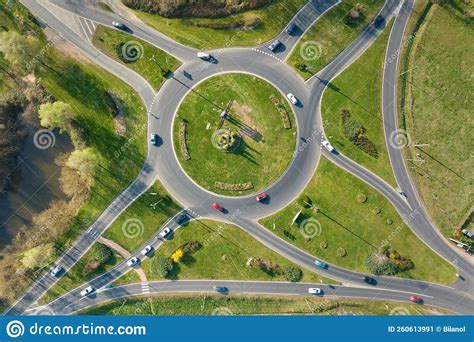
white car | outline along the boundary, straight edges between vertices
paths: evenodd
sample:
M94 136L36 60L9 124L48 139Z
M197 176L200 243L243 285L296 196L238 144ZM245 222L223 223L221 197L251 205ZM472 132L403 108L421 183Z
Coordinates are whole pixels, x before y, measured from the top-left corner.
M130 267L132 267L138 264L140 260L136 257L132 257L131 259L127 261L127 265Z
M59 276L57 275L60 274L63 269L60 265L56 265L50 272L50 275L53 277Z
M319 288L308 288L308 293L311 294L318 295L322 293L322 290Z
M157 145L158 139L158 135L156 134L151 134L150 139L151 144L153 145Z
M472 239L473 238L473 234L469 231L466 229L462 229L462 233L466 236Z
M141 251L141 253L144 257L145 256L151 252L153 248L152 246L148 245Z
M165 228L164 230L159 233L160 237L165 238L171 233L171 229L169 228Z
M94 291L94 290L92 286L90 286L86 288L80 292L81 296L86 296Z
M203 52L201 52L201 51L197 53L197 57L203 60L207 60L205 61L211 60L212 56L210 54Z
M326 140L324 140L323 139L322 144L329 152L333 152L334 151L334 147Z
M288 93L287 96L287 97L293 105L294 105L298 104L298 100L297 99L292 93Z

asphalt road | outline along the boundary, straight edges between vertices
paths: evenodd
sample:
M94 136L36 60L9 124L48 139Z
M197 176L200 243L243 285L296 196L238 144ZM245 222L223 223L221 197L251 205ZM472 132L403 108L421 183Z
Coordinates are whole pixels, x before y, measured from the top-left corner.
M289 36L285 42L285 50L272 54L265 47L220 49L210 52L217 58L217 63L207 63L195 58L196 50L181 45L142 24L126 21L134 35L155 45L179 58L184 63L156 94L142 77L97 51L88 40L68 25L67 16L76 13L89 20L109 26L113 20L124 20L109 12L100 11L90 2L22 0L35 16L77 47L91 60L132 86L141 97L148 111L147 136L152 132L160 135L164 142L159 148L149 145L146 162L136 179L99 217L96 222L75 241L58 262L67 270L88 250L98 236L108 228L122 211L159 178L171 195L198 217L205 217L235 223L267 246L298 264L311 270L348 284L364 286L363 275L331 265L326 271L314 267L314 257L282 240L256 222L257 218L266 216L284 207L303 190L311 177L321 154L321 141L323 134L320 111L321 98L330 81L347 67L370 46L385 26L375 28L372 24L332 62L306 83L290 68L282 62L286 51L290 51L298 41ZM295 107L298 135L293 161L283 176L265 190L271 197L270 205L258 205L253 196L231 198L210 193L193 182L181 168L173 150L171 131L176 110L184 97L200 82L211 76L227 72L247 72L262 78L273 84L284 94L292 91L301 102L301 106ZM414 232L427 244L445 258L457 265L463 278L450 287L397 278L379 277L376 288L388 289L383 293L413 292L436 298L443 307L453 309L454 302L462 313L464 303L472 304L472 268L464 257L449 247L430 222L411 184L399 149L391 149L388 144L390 158L397 181L407 196L402 196L379 177L339 153L323 152L332 162L363 180L383 194L394 206ZM396 126L396 106L396 95L385 85L396 87L397 62L386 64L384 72L383 106L384 126L387 137ZM55 283L56 279L45 273L6 314L22 314ZM406 0L392 28L387 56L391 56L400 46L406 21L411 11L412 1ZM124 263L90 282L97 288L101 288L128 270ZM51 304L58 312L76 302L83 284ZM387 1L380 13L387 23L397 12L398 1ZM291 20L302 24L309 14L306 7ZM229 210L226 216L210 208L215 201ZM336 2L319 1L325 4L316 14L321 14ZM152 241L157 249L160 241ZM317 20L318 15L312 15L312 21ZM119 289L109 289L112 294Z

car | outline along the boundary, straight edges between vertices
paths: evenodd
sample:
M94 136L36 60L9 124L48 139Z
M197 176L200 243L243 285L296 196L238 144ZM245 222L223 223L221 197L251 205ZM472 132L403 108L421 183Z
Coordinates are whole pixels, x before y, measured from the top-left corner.
M184 223L188 220L188 216L185 214L181 214L177 216L174 219L174 220L177 224L181 224L180 225Z
M113 21L112 24L115 27L122 30L126 30L127 29L126 25L122 23L117 21Z
M288 93L287 96L287 97L293 105L297 105L298 104L298 100L292 93Z
M365 282L370 285L376 285L377 281L374 278L366 276L365 275L364 280Z
M322 294L322 290L319 288L308 288L308 293L311 294L317 295Z
M267 193L263 192L265 193L262 193L256 196L256 201L259 202L260 202L268 198L268 197Z
M215 286L213 287L214 291L221 293L226 293L228 292L228 288L224 286Z
M56 265L50 272L50 274L52 277L56 277L57 276L61 273L63 269L60 265Z
M167 227L163 229L164 230L159 233L160 237L165 238L170 234L172 230L169 228Z
M327 264L321 261L317 260L314 261L315 265L321 268L325 269L327 268Z
M462 233L466 236L472 239L473 239L473 233L472 233L466 229L462 229Z
M421 299L422 300L420 297L413 295L411 296L410 296L409 300L412 302L417 303L421 303Z
M385 21L385 19L381 16L379 15L375 18L374 23L374 27L377 28L381 27Z
M269 50L273 52L281 43L277 38L275 41L274 41L268 46Z
M127 261L127 265L130 267L132 267L136 265L140 262L140 259L137 257L133 257Z
M147 245L141 252L142 255L145 256L149 254L153 249L154 248L150 245Z
M212 207L217 210L222 211L220 212L224 212L225 209L222 207L217 203L213 203Z
M297 26L293 23L291 23L287 26L286 30L287 34L291 34L295 28Z
M158 139L158 135L156 134L151 134L150 141L152 144L153 145L157 145Z
M334 147L326 140L324 140L323 139L322 144L329 152L333 152L334 151Z
M95 289L91 286L89 286L80 292L81 296L86 296L93 292L94 290Z
M210 54L203 52L202 53L201 51L197 53L197 57L203 60L208 61L212 59L212 56Z

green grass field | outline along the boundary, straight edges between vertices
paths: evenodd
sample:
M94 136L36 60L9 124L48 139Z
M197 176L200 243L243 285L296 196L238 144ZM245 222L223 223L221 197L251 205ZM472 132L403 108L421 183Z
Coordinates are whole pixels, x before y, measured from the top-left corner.
M168 19L155 14L151 14L139 11L134 11L135 14L148 25L152 27L173 39L183 44L205 50L225 47L238 46L249 46L258 45L270 40L279 34L299 9L305 4L305 0L279 0L270 5L258 10L252 10L226 17L209 19L203 18L175 19ZM258 25L252 29L245 30L239 29L228 29L229 25L234 26L251 25L257 21L259 21ZM215 27L225 27L223 28L214 28ZM213 28L209 28L211 24Z
M383 33L363 55L333 81L325 91L322 102L321 111L326 135L335 148L339 150L353 160L369 169L393 186L397 186L393 175L386 147L381 110L381 94L383 67L385 52L391 25L388 26ZM378 154L376 158L363 151L347 138L344 132L344 127L341 115L343 109L349 110L351 117L359 122L366 129L366 135L375 146Z
M290 56L288 62L303 78L307 78L321 69L333 59L357 37L375 16L378 11L382 6L384 2L383 0L345 0L330 10L322 17L307 31ZM361 5L364 9L358 19L352 22L348 21L346 17L351 11L357 8L357 5ZM309 55L305 53L305 46L316 46L319 52L314 55Z
M238 296L196 295L192 296L184 295L180 296L174 295L153 297L139 299L128 299L118 300L82 311L80 315L111 315L115 316L126 315L134 316L143 315L266 315L395 315L435 315L450 314L445 310L412 304L384 301L368 301L346 298L333 299L309 297Z
M469 5L462 1L447 2L445 6L433 5L428 12L409 49L405 50L402 71L408 71L402 79L401 89L403 110L402 127L407 129L413 144L428 144L419 148L409 148L408 166L430 214L445 236L451 237L455 227L460 227L471 211L474 200L474 177L472 172L474 168L472 130L472 110L474 106L472 76L474 69L474 45L458 43L472 41L474 27L468 13ZM429 1L421 1L409 27L407 34L412 34L416 28L417 21Z
M199 250L189 255L185 255L180 263L175 264L174 268L168 276L169 279L223 279L246 280L262 280L287 281L283 274L270 274L263 271L254 263L249 268L246 264L249 258L260 258L268 262L280 265L281 270L290 265L298 267L275 252L267 248L236 226L216 222L208 220L192 221L178 230L171 240L167 241L155 254L169 256L182 245L191 241L197 241L203 246ZM335 283L333 281L302 269L303 273L302 281L312 282ZM163 280L151 270L151 259L147 259L142 263L142 267L145 271L149 280Z
M158 181L155 184L134 202L119 216L109 229L105 232L104 237L118 243L130 252L134 251L138 248L170 218L176 214L181 209L168 194Z
M170 55L150 44L144 41L117 30L98 25L94 34L93 41L94 45L100 50L115 60L127 66L141 75L151 84L154 89L159 89L166 79L166 74L172 72L178 68L181 64L180 62Z
M267 228L284 239L318 257L331 263L356 271L367 272L364 262L366 257L376 251L381 244L385 241L402 255L409 258L414 262L415 268L397 275L404 277L425 280L440 283L451 283L456 280L454 267L447 263L419 240L404 223L392 206L376 191L350 174L346 173L322 157L315 175L303 193L309 196L314 208L305 209L295 202L279 212L260 221ZM300 209L304 215L295 225L291 224L293 218ZM343 257L339 256L336 250L341 247L346 250L347 255ZM366 203L361 203L356 199L359 194L365 195L367 199ZM380 214L375 213L374 208L379 208ZM302 220L309 220L306 227ZM319 213L313 209L319 207ZM328 247L320 246L324 242ZM312 238L306 239L304 234Z
M295 146L295 134L296 130L293 113L283 96L273 86L259 78L243 74L226 74L213 77L198 85L185 99L178 110L178 114L174 124L174 147L182 166L189 176L204 188L214 192L229 195L240 195L254 192L276 181L284 172L290 163ZM222 128L241 130L243 141L239 149L233 153L226 153L213 145L213 133L217 130L221 111L225 109L230 99L234 99L229 118ZM285 106L293 126L289 129L285 129L280 114L270 99L272 94ZM179 145L179 127L181 122L187 122L186 141L191 159L185 160ZM232 184L253 183L253 189L242 191L231 191L218 188L214 182Z

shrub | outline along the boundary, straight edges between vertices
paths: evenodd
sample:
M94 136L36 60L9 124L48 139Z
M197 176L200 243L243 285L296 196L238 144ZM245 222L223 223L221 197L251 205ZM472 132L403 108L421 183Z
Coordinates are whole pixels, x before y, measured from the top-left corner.
M271 262L266 262L265 260L258 258L255 261L255 262L260 269L266 273L272 276L276 275L276 274L280 273L280 267L278 264L274 264Z
M293 266L289 266L284 269L284 272L286 279L292 282L296 282L300 280L302 276L302 271L299 269Z
M173 253L172 252L171 258L174 262L178 263L182 258L184 254L183 250L180 248Z
M373 213L377 215L381 213L381 209L378 207L374 207L373 209Z
M360 203L365 203L367 200L367 196L363 194L359 194L357 197L357 201Z
M99 243L95 244L92 250L92 257L101 265L105 264L111 261L113 257L113 251L107 246L103 244Z
M347 254L347 252L344 248L340 247L337 250L337 255L341 257L345 257Z
M341 116L343 127L343 132L347 139L348 139L360 149L374 158L378 158L378 153L375 145L370 140L366 135L366 131L364 127L356 120L351 117L350 112L346 109L341 110Z
M172 261L168 258L162 255L155 255L152 260L152 269L158 276L162 277L166 277L172 269L173 265Z
M320 248L325 249L329 246L328 245L325 241L322 241L320 244Z
M365 259L365 264L367 268L372 274L377 275L395 275L398 271L396 265L391 262L388 258L384 258L379 255L375 254L371 254Z
M388 224L389 225L393 224L393 220L389 218L386 220L387 225Z

